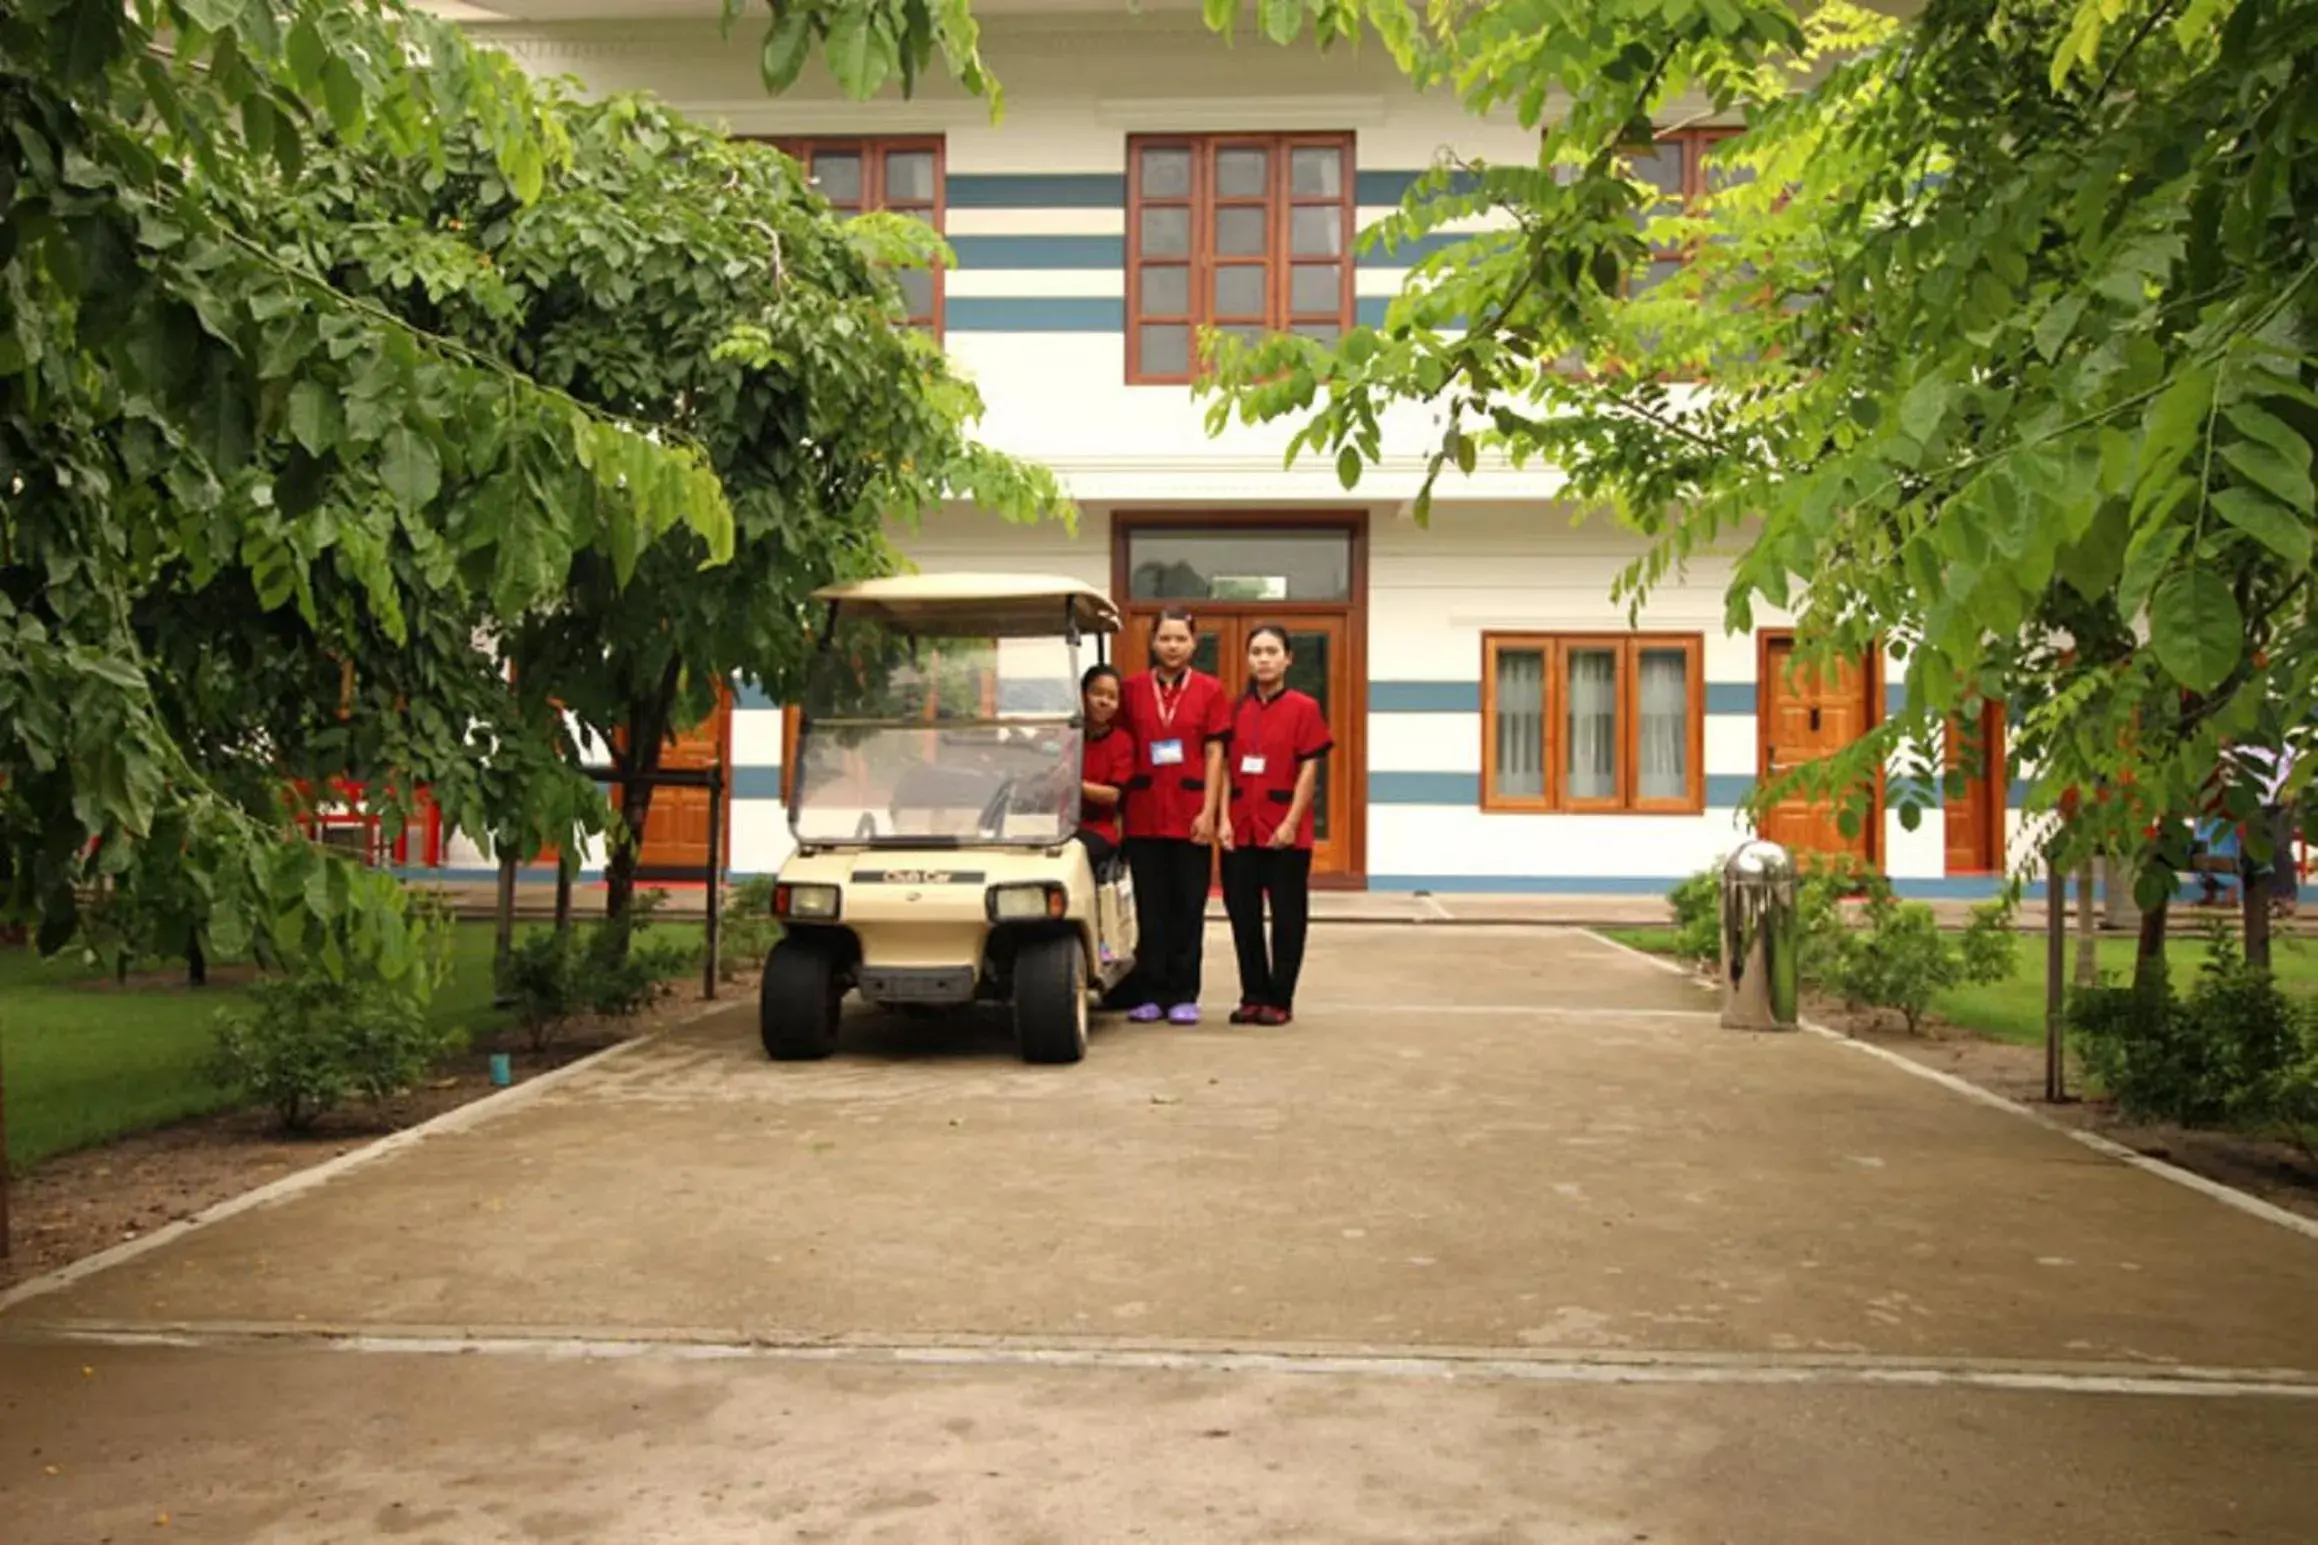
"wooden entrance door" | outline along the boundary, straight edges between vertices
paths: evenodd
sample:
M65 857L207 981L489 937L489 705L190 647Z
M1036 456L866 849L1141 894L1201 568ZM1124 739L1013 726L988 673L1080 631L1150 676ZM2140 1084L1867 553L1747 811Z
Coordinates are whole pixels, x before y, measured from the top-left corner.
M638 856L640 878L683 881L704 879L709 862L710 794L707 789L665 786L655 788ZM661 765L665 770L705 770L720 760L728 737L731 705L729 695L720 693L718 705L704 721L680 733L662 752ZM730 821L722 822L728 852Z
M1839 752L1866 732L1874 720L1876 673L1867 662L1843 662L1826 671L1796 664L1792 636L1764 635L1759 648L1759 776L1766 781L1780 773ZM1871 863L1878 857L1881 804L1879 788L1857 837L1845 838L1838 821L1839 803L1798 795L1784 800L1762 812L1759 834L1797 853L1848 854Z
M1323 768L1315 798L1314 874L1341 877L1357 873L1351 836L1356 816L1355 758L1348 752L1348 716L1356 688L1350 646L1353 621L1348 612L1329 615L1290 615L1277 620L1289 635L1292 655L1287 684L1316 698L1336 743ZM1193 657L1193 666L1218 677L1233 700L1248 687L1246 648L1248 631L1268 618L1232 615L1202 621ZM1116 662L1123 673L1130 675L1149 666L1149 641L1157 613L1141 611L1129 615Z
M1948 728L1948 767L1965 775L1962 796L1945 800L1946 872L1952 876L2000 873L2004 863L2004 833L2008 771L2005 744L2005 716L2001 704L1986 703L1975 721L1952 720Z

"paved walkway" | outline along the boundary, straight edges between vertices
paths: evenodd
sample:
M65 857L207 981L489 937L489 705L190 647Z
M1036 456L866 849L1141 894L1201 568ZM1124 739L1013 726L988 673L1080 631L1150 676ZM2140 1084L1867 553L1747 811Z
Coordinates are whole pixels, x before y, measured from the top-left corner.
M1105 1025L1079 1068L1023 1068L997 1022L855 1020L834 1062L775 1067L756 1050L752 1009L732 1007L330 1181L0 1312L0 1538L13 1545L141 1536L228 1541L946 1539L969 1540L2306 1540L2318 1536L2318 1243L1828 1039L1721 1032L1694 986L1585 933L1343 926L1317 934L1298 1024L1282 1032Z

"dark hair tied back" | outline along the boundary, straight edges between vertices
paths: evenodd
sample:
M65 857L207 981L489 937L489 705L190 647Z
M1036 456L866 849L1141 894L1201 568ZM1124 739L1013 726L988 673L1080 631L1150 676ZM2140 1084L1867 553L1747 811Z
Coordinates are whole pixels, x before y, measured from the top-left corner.
M1293 657L1293 648L1288 634L1282 625L1267 622L1255 625L1247 635L1250 642L1267 635L1274 637L1280 644L1283 654Z

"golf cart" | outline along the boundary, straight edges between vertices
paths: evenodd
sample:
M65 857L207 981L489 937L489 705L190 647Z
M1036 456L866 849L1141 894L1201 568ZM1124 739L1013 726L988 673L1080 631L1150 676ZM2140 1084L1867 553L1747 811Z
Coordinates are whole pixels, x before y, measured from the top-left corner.
M1131 886L1115 862L1098 875L1074 835L1080 806L1084 728L1079 689L1081 639L1093 635L1099 653L1121 620L1109 598L1078 581L1044 576L929 574L840 583L814 593L829 608L801 708L789 818L796 849L777 874L773 907L785 933L768 958L761 989L762 1043L773 1060L822 1059L837 1049L841 1002L849 989L880 1006L920 1010L978 1002L1010 1003L1021 1056L1031 1063L1075 1063L1085 1055L1091 999L1132 969L1136 941Z

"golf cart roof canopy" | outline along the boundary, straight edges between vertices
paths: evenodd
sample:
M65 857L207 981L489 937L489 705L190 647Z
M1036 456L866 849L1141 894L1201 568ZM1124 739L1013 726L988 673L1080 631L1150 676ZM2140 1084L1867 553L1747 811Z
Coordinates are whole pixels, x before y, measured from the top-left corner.
M1120 629L1120 615L1107 595L1079 581L1060 576L1025 574L937 573L893 576L825 586L814 592L814 600L838 604L847 615L877 620L901 631L920 634L1007 637L1053 636L1063 632L1066 618L1082 632L1109 634Z

